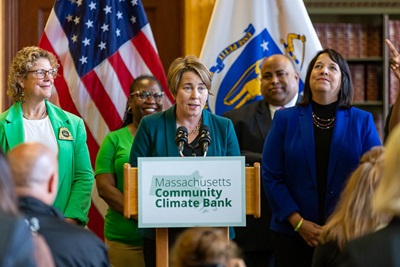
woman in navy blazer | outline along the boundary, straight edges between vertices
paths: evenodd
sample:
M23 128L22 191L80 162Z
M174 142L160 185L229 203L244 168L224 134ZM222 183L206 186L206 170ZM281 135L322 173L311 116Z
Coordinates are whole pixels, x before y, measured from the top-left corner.
M362 155L374 146L381 145L371 114L351 106L353 95L352 81L348 65L344 58L337 52L331 49L326 49L317 53L310 63L307 72L305 83L303 99L297 106L276 112L271 129L264 144L262 160L262 178L266 194L273 212L271 224L273 247L277 266L311 266L313 251L317 244L321 227L333 210L336 204L344 183L350 174L357 166Z
M139 125L131 151L130 158L130 165L137 166L137 157L179 157L181 154L175 141L177 129L182 126L187 129L187 137L188 145L184 146L182 153L185 156L203 156L203 150L199 143L200 131L202 125L207 125L210 130L211 143L207 152L207 156L240 156L240 149L233 125L229 119L212 114L204 109L209 94L211 94L211 75L207 67L203 64L194 56L186 56L188 57L175 59L171 65L168 72L168 85L176 101L175 105L165 111L143 117ZM143 247L146 267L155 266L155 243L151 231L145 231ZM178 234L177 232L173 233L176 228L171 228L168 235L172 238Z

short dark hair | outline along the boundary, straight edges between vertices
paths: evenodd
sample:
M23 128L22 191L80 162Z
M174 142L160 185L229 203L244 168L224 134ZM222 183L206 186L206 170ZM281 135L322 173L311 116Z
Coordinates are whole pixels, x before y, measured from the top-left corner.
M354 90L349 67L347 62L341 54L334 49L326 48L326 49L319 51L310 62L308 66L304 87L304 92L302 100L297 104L301 106L306 106L311 103L312 95L310 84L310 79L311 73L317 60L320 55L326 53L337 65L338 63L341 73L341 82L340 89L338 97L338 107L343 109L347 109L351 107L353 98Z

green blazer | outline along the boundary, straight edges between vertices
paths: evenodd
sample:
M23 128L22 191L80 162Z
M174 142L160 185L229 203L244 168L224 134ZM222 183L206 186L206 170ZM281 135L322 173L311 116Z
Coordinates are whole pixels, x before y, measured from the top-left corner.
M45 101L48 115L58 144L59 152L58 156L59 170L59 178L58 193L54 202L53 206L57 208L63 213L65 217L79 220L82 225L86 225L88 221L88 213L91 202L91 194L94 181L94 177L86 141L86 130L82 119L70 113L63 110L47 101ZM13 147L25 141L24 132L21 102L16 102L6 111L0 115L0 146L6 154ZM70 141L61 135L61 129L67 128L72 137Z

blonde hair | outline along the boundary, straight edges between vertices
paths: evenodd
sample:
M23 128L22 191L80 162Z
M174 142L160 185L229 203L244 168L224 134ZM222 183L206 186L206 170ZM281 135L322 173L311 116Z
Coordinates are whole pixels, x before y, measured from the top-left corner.
M56 57L52 53L48 51L35 46L28 46L30 47L25 47L18 51L11 63L8 76L8 86L7 95L15 102L19 101L22 91L19 81L23 79L36 63L39 58L43 58L48 59L52 68L58 68L59 64Z
M221 229L215 228L188 228L177 239L171 251L171 267L190 267L210 265L227 266L229 261L238 256L238 247L233 241L229 241Z
M373 207L374 211L379 212L385 212L391 215L400 215L400 127L398 124L390 134L387 141L385 145L386 149L385 155L385 159L383 165L383 176L382 181L373 199Z
M191 71L197 74L205 85L208 90L209 95L213 95L211 89L212 77L210 72L206 66L196 57L192 55L189 55L185 57L176 58L171 64L168 71L167 78L168 82L168 86L173 96L176 96L179 84L181 80L183 73Z
M342 250L346 242L376 229L379 225L388 221L388 216L382 213L374 214L372 210L372 196L381 180L382 174L382 167L385 149L381 146L376 146L364 154L361 159L358 167L349 178L334 211L323 228L320 237L319 242L323 244L332 241L337 242L339 248Z

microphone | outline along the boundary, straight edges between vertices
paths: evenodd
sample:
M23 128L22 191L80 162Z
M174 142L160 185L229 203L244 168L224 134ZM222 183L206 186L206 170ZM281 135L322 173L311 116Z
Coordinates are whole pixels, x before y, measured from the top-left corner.
M204 157L206 156L208 148L209 147L211 143L210 130L209 126L205 125L202 125L200 128L200 132L199 143L203 151L204 155Z
M179 150L182 157L184 157L183 156L182 152L185 146L187 145L188 141L187 136L188 138L188 132L186 127L182 126L179 126L176 133L176 137L175 142L178 147Z

